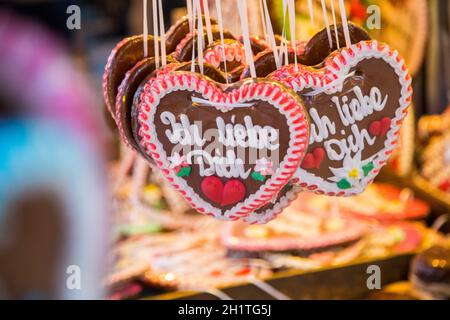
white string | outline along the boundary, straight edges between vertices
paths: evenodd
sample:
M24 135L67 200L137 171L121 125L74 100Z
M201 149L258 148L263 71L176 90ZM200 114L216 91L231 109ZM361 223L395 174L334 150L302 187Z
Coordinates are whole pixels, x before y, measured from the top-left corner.
M198 53L198 60L201 74L204 74L204 64L203 57L204 39L204 35L202 14L202 10L200 0L194 0L197 2L196 5L197 10L198 26L198 31L197 35L198 37L197 41Z
M195 61L196 39L195 32L196 24L197 6L197 2L194 0L192 4L193 6L192 20L193 18L193 31L192 35L193 39L192 51L191 64L191 72L194 73L195 71Z
M152 0L152 4L153 24L154 41L155 61L156 69L159 69L160 65L159 44L158 37L159 39L158 24L158 17L157 0Z
M144 57L148 57L148 33L149 35L148 28L148 13L147 15L148 7L148 2L147 0L143 0L143 38L144 44L143 42L144 52Z
M355 75L355 72L353 71L354 72L350 73L345 76L341 78L339 78L331 82L327 85L323 87L319 88L316 89L303 95L306 96L314 96L324 92L334 87L342 85L343 83L346 79Z
M254 277L250 277L248 280L249 282L257 287L261 290L268 294L272 297L278 300L283 300L287 301L292 300L292 299L272 286L268 284L268 283Z
M332 13L334 27L335 33L336 42L338 50L340 49L339 37L338 33L338 29L336 19L334 4L334 0L330 0Z
M189 24L189 29L192 34L193 31L193 15L192 0L187 0L187 13Z
M233 300L231 297L224 292L216 288L211 287L211 288L206 289L205 292L217 297L218 298L222 300L229 301L229 300Z
M341 13L341 17L343 26L345 39L346 43L346 46L349 47L351 46L351 41L348 24L345 6L343 0L339 0L340 9Z
M250 68L250 72L253 79L257 77L253 54L250 41L249 35L249 31L247 11L247 0L237 0L239 14L240 16L242 26L244 45L245 53L247 62Z
M220 32L221 41L223 54L224 66L224 70L227 84L229 83L227 65L227 61L225 49L224 33L223 24L223 17L221 4L221 0L215 0L217 13L218 20Z
M291 45L295 52L294 56L295 70L298 70L298 64L296 50L297 45L296 40L296 17L295 4L295 0L288 0L288 5L289 17L290 25L291 41Z
M266 21L264 11L264 7L263 0L260 0L259 3L260 8L261 20L262 25L264 34L264 38L266 41L268 40L267 29Z
M280 61L274 33L267 4L267 0L263 0L266 23L268 35L269 44L273 50L273 54L275 61L277 69L281 68L281 63Z
M165 66L167 63L166 44L165 26L164 21L164 16L163 11L162 0L159 0L159 16L160 28L159 33L161 36L161 50L162 62L162 66Z
M314 25L314 17L313 4L313 0L308 0L308 5L310 17L311 25Z
M326 26L327 34L329 42L329 47L332 48L332 38L331 34L330 27L327 10L324 0L321 0L321 2L324 18Z
M203 2L203 6L206 24L207 35L208 39L208 43L210 46L213 42L214 41L213 36L210 17L209 5L208 0L202 0Z
M288 47L287 42L287 30L286 26L287 18L288 2L287 0L283 0L283 25L282 38L283 42L281 45L282 51L281 55L284 55L284 63L286 66L289 65Z
M193 103L198 104L204 106L208 106L221 108L230 109L236 108L251 107L255 105L252 103L238 103L218 102L214 102L204 99L196 97L192 97L191 99Z

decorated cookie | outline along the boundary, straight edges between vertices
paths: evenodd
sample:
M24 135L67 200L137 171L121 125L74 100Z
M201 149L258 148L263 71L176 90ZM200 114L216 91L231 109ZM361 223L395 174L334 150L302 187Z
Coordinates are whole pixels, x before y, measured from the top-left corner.
M434 136L424 150L422 158L423 158L422 175L434 186L445 192L450 193L450 133L439 136Z
M136 65L140 61L144 59L144 46L143 35L139 35L124 39L113 49L108 59L103 77L103 92L105 103L113 118L115 118L115 113L116 99L119 86L125 77L126 73ZM149 57L154 56L153 36L148 36Z
M178 61L183 62L192 61L192 52L198 38L197 29L195 31L186 35L185 37L178 45L175 52L175 57ZM216 26L212 26L212 30L211 30L214 41L220 40L221 38L220 27ZM228 30L223 30L223 34L225 39L236 39ZM204 39L207 39L207 32L205 29L204 34ZM194 57L197 58L197 56Z
M173 52L176 48L179 43L183 40L190 31L190 23L188 17L184 17L179 20L173 25L170 28L166 34L166 44L168 52ZM213 19L210 19L212 25L217 25L217 21ZM203 23L205 23L205 17L203 17Z
M124 142L130 147L136 150L139 150L138 143L134 140L131 128L131 110L134 96L140 84L150 75L154 72L156 67L155 58L147 58L139 62L129 71L127 73L124 79L119 87L116 102L116 115L115 117L117 126Z
M381 221L412 220L424 219L430 213L430 208L427 203L414 197L412 191L408 189L400 189L388 184L372 183L362 194L355 197L339 198L337 202L341 210L352 214L358 217L375 219Z
M245 64L245 54L243 46L239 41L230 39L225 39L223 45L220 40L215 42L205 51L204 56L204 61L210 64L214 67L219 69L225 71L232 73L239 67Z
M344 246L350 243L360 240L368 229L367 224L363 223L358 220L324 211L319 214L315 211L310 209L305 205L314 195L309 194L301 196L276 219L264 225L253 226L242 223L228 223L224 225L222 235L222 243L231 251L245 253L243 252L258 254L258 258L267 253L289 253L303 256L316 252L327 251L338 246Z
M153 159L169 181L198 212L227 220L234 220L243 217L271 201L291 178L303 158L309 137L309 124L301 102L296 95L280 84L266 79L249 80L231 85L220 85L206 77L196 73L177 71L158 76L146 86L142 95L138 115L140 144Z
M250 224L265 224L274 219L297 198L298 194L303 190L299 185L294 184L290 182L280 190L278 194L271 202L249 214L246 218L242 219L247 223Z
M322 68L312 68L299 65L297 71L293 65L281 69L273 74L272 78L282 81L300 95L307 109L311 119L311 131L308 152L295 176L302 187L320 194L347 196L361 193L373 180L386 163L396 144L400 129L412 97L411 78L403 60L398 56L398 52L390 50L388 46L372 41L363 41L334 53L325 60Z

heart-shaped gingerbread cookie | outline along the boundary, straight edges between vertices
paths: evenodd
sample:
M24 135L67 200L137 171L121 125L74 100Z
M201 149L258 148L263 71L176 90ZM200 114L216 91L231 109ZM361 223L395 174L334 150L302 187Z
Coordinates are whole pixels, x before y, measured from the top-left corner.
M403 60L398 56L398 52L391 50L388 46L372 41L362 41L329 56L320 67L313 68L299 65L297 71L295 66L289 65L272 74L272 78L284 83L300 95L311 119L311 132L308 153L295 176L302 187L320 194L326 194L334 196L348 196L361 193L373 180L385 164L395 147L403 119L411 102L412 93L410 76Z
M155 161L166 177L194 208L202 213L226 220L235 220L247 216L252 212L270 202L290 180L300 164L306 151L309 137L309 125L307 115L298 96L281 84L267 79L250 79L230 85L219 84L200 74L182 71L176 71L160 75L147 84L142 95L138 119L140 126L140 144Z

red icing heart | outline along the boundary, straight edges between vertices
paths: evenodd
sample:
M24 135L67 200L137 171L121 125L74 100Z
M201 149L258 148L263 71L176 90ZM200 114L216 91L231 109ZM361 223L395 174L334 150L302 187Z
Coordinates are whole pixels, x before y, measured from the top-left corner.
M246 193L246 189L244 185L241 181L237 180L230 180L224 185L222 181L218 177L213 176L203 179L201 185L201 189L204 194L207 198L223 207L235 204L241 201L245 197Z
M381 120L378 121L374 121L370 124L369 129L370 134L374 136L385 136L390 129L391 125L391 119L386 117Z
M217 177L213 176L209 177L205 177L207 178L203 179L201 185L201 189L204 195L209 199L214 202L218 204L221 204L222 200L223 188L223 184L221 180Z
M241 181L237 180L229 180L225 185L223 189L222 199L221 206L223 207L235 204L241 201L245 197L246 193L246 189L244 185Z
M325 151L323 148L317 147L313 152L306 155L302 164L302 168L307 169L319 169L322 163L325 156Z

